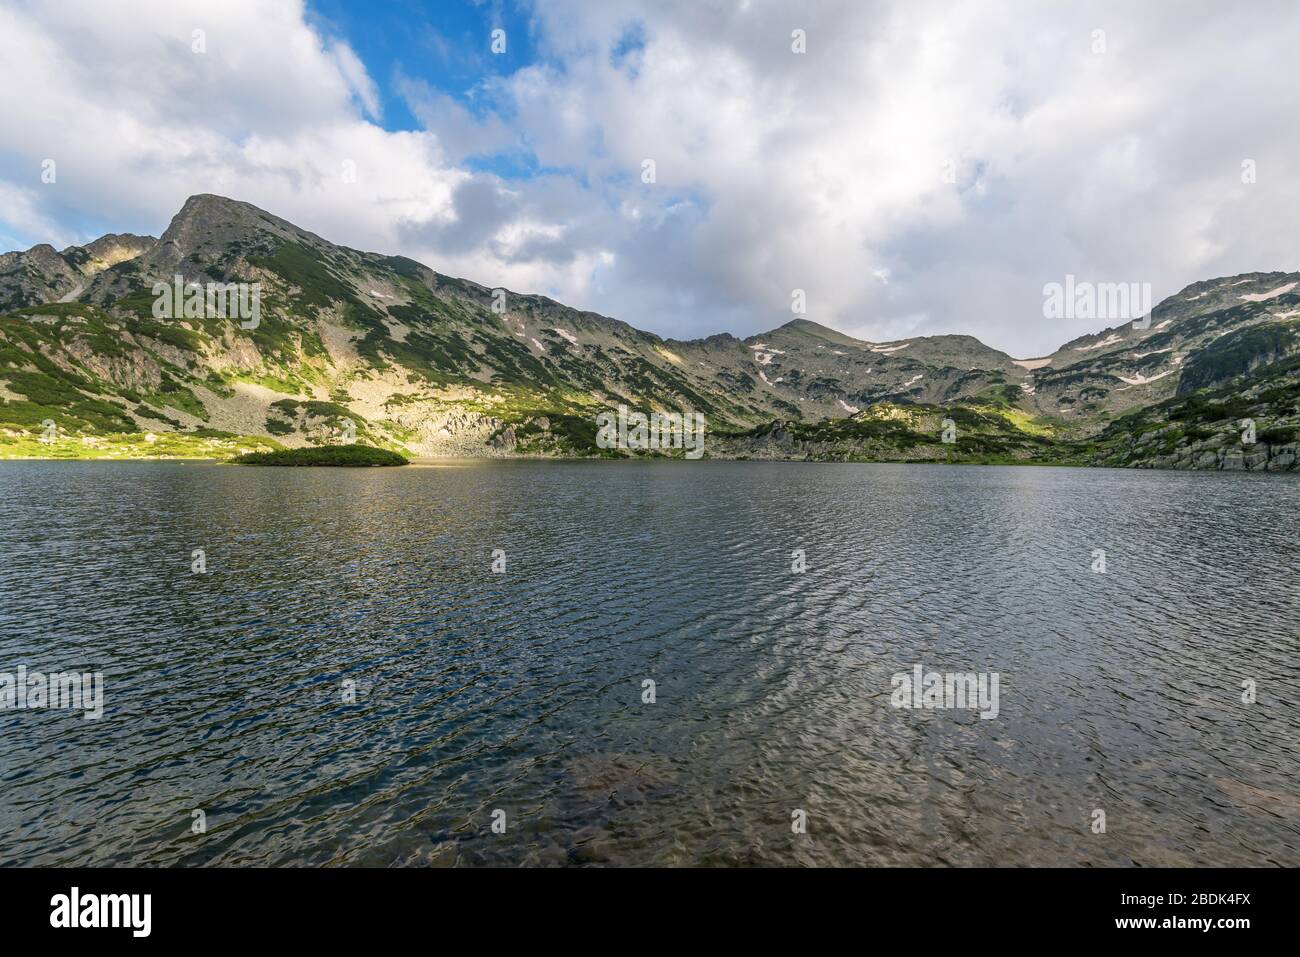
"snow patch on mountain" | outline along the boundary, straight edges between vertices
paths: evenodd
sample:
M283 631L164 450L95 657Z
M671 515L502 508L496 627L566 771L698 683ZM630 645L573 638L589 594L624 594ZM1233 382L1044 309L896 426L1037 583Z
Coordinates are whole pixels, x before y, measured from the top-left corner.
M1121 337L1116 334L1112 334L1104 339L1091 345L1080 347L1076 347L1075 351L1080 352L1089 351L1115 344L1121 341Z
M1288 284L1278 287L1268 292L1257 294L1244 294L1239 297L1242 301L1255 302L1260 302L1275 298L1288 293L1295 289L1297 285L1296 281Z

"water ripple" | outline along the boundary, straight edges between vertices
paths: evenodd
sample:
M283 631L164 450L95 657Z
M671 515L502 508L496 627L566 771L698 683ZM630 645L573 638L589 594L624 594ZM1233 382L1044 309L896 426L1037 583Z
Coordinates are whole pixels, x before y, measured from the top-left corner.
M0 711L0 864L445 864L1300 865L1300 625L1294 514L1300 499L1297 477L925 466L504 462L377 471L257 470L179 463L4 463L0 468L0 669L104 671L105 717L93 722L67 711ZM891 708L891 676L913 667L1001 674L1000 716ZM192 549L205 549L208 574L190 574ZM791 833L793 810L807 811L808 834ZM505 550L506 574L491 573L493 549ZM1091 832L1093 810L1106 811L1106 834ZM192 811L206 813L207 833L191 833ZM1244 680L1257 682L1258 701L1241 702ZM1106 574L1093 573L1094 549L1105 550ZM496 809L506 812L506 834L491 830ZM655 681L655 703L641 701L646 679Z

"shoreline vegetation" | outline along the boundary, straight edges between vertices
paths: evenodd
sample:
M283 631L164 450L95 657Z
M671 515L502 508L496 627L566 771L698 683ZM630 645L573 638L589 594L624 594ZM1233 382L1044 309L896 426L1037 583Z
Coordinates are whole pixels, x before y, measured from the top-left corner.
M281 467L383 467L451 461L466 462L539 461L572 462L690 462L683 456L650 451L622 455L517 453L490 455L405 456L392 451L367 445L333 445L270 449L255 437L248 437L245 444L256 447L238 454L207 448L167 448L161 443L145 448L123 442L120 448L57 448L44 454L8 454L0 448L0 461L165 462L186 462ZM949 457L902 457L854 455L821 456L705 454L698 462L723 461L804 464L854 464L1008 466L1069 468L1186 470L1191 471L1250 471L1291 472L1291 468L1272 469L1199 464L1184 467L1089 460L1080 454L1046 458L956 454Z
M249 452L230 460L231 464L276 467L394 467L408 464L408 459L394 452L370 446L352 444L288 449L266 452Z
M1270 422L1264 414L1270 400L1285 407L1300 402L1300 383L1289 380L1251 400L1223 391L1175 399L1124 417L1095 437L1066 436L1014 409L998 406L942 408L881 403L846 418L812 423L777 421L745 430L711 429L701 444L703 460L933 464L1025 465L1251 471L1296 471L1299 464L1300 422ZM680 449L599 448L592 434L574 434L569 443L534 445L519 440L505 446L487 442L475 448L462 446L450 454L436 454L390 439L376 444L373 436L348 446L327 442L287 447L276 438L204 428L172 432L77 432L0 428L0 460L174 461L178 460L297 465L384 465L444 459L663 460L691 459ZM1250 435L1241 427L1259 419L1264 425ZM937 441L936 429L946 425L950 441Z

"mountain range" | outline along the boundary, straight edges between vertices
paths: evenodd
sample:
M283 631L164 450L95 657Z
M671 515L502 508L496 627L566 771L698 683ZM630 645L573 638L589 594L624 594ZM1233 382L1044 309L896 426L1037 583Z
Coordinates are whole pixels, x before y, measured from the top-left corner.
M535 296L447 276L413 260L341 247L249 204L205 193L189 198L159 238L117 233L59 251L46 244L0 256L0 457L229 456L241 451L340 442L344 437L418 456L622 455L597 446L595 415L610 408L703 412L708 422L707 454L712 457L835 460L1018 462L1214 469L1293 469L1300 432L1300 273L1255 273L1198 282L1155 305L1148 323L1127 323L1072 340L1048 356L1020 360L962 334L874 342L856 339L801 317L747 340L724 333L690 341L664 339L610 318ZM186 283L257 283L262 294L256 326L220 316L158 317L154 286L180 275Z

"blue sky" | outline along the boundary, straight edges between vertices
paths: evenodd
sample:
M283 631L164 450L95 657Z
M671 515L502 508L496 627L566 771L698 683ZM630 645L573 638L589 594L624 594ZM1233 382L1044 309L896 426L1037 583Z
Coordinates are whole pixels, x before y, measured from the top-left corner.
M530 33L528 9L508 0L494 3L450 0L432 5L406 0L380 4L347 0L318 0L309 4L306 18L324 34L342 36L362 60L379 87L383 109L380 125L391 131L418 129L420 124L398 90L400 76L419 79L444 92L475 113L483 112L484 78L505 76L536 61L539 55ZM491 31L499 28L506 31L505 53L493 54L490 45Z
M789 321L792 292L803 290L811 319L875 343L917 334L970 333L1019 357L1044 354L1097 323L1043 318L1043 287L1069 276L1097 282L1150 282L1157 300L1195 281L1249 271L1296 270L1299 132L1300 86L1289 82L1300 9L1295 3L1125 2L955 4L929 0L508 0L366 3L343 0L124 0L108 5L90 0L7 0L0 20L0 247L81 243L109 231L160 233L188 195L210 191L251 202L341 244L416 258L444 273L551 297L672 337L759 333ZM506 52L491 52L492 30L505 30Z

